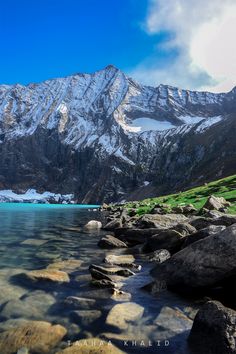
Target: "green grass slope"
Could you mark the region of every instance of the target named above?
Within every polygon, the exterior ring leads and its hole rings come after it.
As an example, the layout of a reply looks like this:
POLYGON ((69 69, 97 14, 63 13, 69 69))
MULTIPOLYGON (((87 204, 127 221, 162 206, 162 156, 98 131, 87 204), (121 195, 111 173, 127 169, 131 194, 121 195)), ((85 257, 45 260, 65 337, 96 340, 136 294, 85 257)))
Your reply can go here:
POLYGON ((137 214, 141 215, 145 213, 149 213, 154 206, 160 203, 168 204, 170 209, 177 206, 191 204, 195 206, 199 210, 205 203, 208 197, 212 195, 224 198, 232 204, 228 209, 228 213, 236 214, 236 174, 210 183, 205 184, 202 186, 198 187, 182 192, 161 197, 145 199, 145 200, 137 202, 130 202, 126 204, 126 209, 136 209, 137 214))

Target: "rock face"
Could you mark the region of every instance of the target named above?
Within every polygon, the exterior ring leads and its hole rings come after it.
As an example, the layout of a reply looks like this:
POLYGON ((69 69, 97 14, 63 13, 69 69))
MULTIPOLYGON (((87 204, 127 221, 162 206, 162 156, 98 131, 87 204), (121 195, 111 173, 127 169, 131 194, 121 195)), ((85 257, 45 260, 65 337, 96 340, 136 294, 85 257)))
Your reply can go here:
POLYGON ((27 347, 31 351, 35 353, 40 354, 47 353, 60 342, 67 332, 65 328, 60 325, 51 325, 50 323, 41 321, 28 321, 23 324, 19 326, 0 333, 0 352, 6 354, 12 354, 16 352, 23 347, 27 347))
POLYGON ((236 312, 230 309, 225 307, 220 303, 216 301, 209 301, 199 310, 195 318, 189 337, 189 343, 195 352, 201 353, 228 354, 236 354, 236 312))
POLYGON ((162 264, 153 271, 153 275, 157 276, 161 273, 166 278, 167 285, 177 287, 181 289, 185 287, 190 288, 198 288, 211 286, 219 282, 228 277, 235 275, 236 264, 236 260, 235 256, 236 252, 236 223, 223 231, 205 238, 190 245, 174 255, 168 260, 162 264))
POLYGON ((199 184, 214 178, 233 174, 233 168, 236 157, 235 126, 235 104, 236 90, 221 94, 183 90, 165 85, 161 85, 155 88, 138 84, 115 67, 109 66, 92 74, 80 74, 29 85, 0 85, 0 177, 1 189, 13 189, 22 193, 33 187, 39 192, 48 191, 65 194, 74 193, 79 202, 88 203, 100 203, 104 200, 113 201, 129 197, 136 197, 154 196, 186 187, 192 183, 199 184), (145 127, 151 121, 155 126, 155 130, 147 131, 145 127))

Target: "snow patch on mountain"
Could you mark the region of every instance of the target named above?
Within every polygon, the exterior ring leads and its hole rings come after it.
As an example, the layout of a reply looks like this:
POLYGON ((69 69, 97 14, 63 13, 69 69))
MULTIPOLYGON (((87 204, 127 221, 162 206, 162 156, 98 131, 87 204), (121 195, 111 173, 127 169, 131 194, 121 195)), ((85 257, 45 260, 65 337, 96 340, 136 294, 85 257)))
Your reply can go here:
POLYGON ((203 132, 213 125, 221 121, 222 120, 222 116, 216 116, 214 117, 208 118, 208 119, 203 121, 196 129, 197 134, 198 133, 202 133, 203 132))
POLYGON ((167 121, 157 121, 157 120, 146 117, 142 117, 144 118, 138 118, 132 121, 132 127, 134 127, 135 128, 137 132, 151 131, 162 131, 171 129, 177 127, 171 123, 167 121))
POLYGON ((74 194, 69 194, 65 195, 53 193, 49 192, 39 193, 34 189, 30 189, 25 192, 26 193, 18 194, 16 193, 11 190, 1 190, 0 193, 0 202, 26 202, 35 203, 39 202, 44 203, 49 203, 49 201, 53 201, 57 203, 59 202, 62 203, 73 203, 74 194))
POLYGON ((178 118, 185 124, 194 124, 198 123, 203 120, 207 118, 206 117, 200 116, 179 116, 178 118))

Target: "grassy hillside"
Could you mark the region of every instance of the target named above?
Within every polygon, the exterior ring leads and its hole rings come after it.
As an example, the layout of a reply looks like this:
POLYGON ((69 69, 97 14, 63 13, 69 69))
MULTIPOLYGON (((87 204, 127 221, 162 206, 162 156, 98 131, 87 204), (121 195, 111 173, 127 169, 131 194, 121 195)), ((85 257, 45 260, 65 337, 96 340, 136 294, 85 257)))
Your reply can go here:
POLYGON ((139 215, 150 212, 155 205, 159 203, 163 203, 168 204, 170 208, 182 205, 193 204, 199 210, 204 204, 209 196, 212 195, 223 197, 232 204, 228 209, 228 213, 236 214, 236 175, 234 175, 229 177, 218 180, 186 191, 161 197, 145 199, 145 200, 137 202, 130 202, 125 205, 129 209, 135 208, 139 215))

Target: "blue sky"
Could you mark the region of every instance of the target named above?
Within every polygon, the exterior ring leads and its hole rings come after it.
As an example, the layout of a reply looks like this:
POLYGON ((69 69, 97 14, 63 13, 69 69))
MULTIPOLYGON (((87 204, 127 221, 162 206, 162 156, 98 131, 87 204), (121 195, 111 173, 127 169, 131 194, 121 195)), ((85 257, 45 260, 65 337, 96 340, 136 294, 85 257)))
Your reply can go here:
MULTIPOLYGON (((24 83, 39 81, 53 77, 63 76, 77 72, 92 72, 102 68, 109 64, 113 64, 123 70, 128 71, 134 67, 147 55, 151 55, 155 51, 156 41, 161 39, 163 35, 150 36, 141 28, 148 6, 148 1, 144 0, 100 0, 9 0, 1 2, 0 33, 1 33, 0 78, 0 83, 13 83, 17 82, 24 83)), ((165 55, 160 54, 159 61, 165 59, 165 55)))
POLYGON ((235 62, 236 45, 233 37, 236 29, 236 7, 235 0, 197 0, 132 0, 1 0, 0 7, 0 83, 22 83, 37 82, 50 78, 66 76, 78 72, 92 72, 102 68, 109 64, 113 64, 142 83, 156 86, 161 83, 165 83, 191 89, 206 89, 217 91, 223 91, 228 90, 236 84, 236 73, 235 62))

